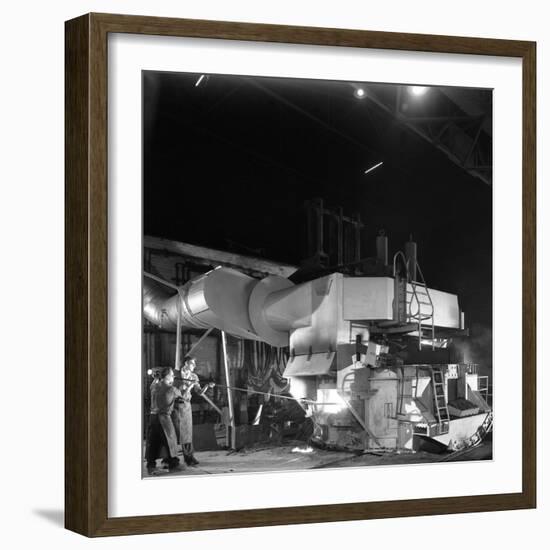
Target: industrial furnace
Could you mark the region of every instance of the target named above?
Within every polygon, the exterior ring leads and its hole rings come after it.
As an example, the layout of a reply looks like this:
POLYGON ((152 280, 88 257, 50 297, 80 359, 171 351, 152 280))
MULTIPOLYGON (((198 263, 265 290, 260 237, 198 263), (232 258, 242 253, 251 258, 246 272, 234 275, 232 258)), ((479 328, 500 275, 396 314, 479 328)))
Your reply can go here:
POLYGON ((314 423, 313 441, 328 448, 355 450, 379 449, 412 452, 422 448, 457 450, 478 443, 491 428, 492 412, 487 400, 487 377, 479 374, 477 365, 461 362, 452 357, 450 345, 454 337, 467 338, 464 312, 460 310, 458 296, 428 287, 416 258, 416 244, 411 241, 388 262, 386 236, 380 235, 377 242, 377 269, 372 276, 354 276, 336 271, 296 284, 283 276, 271 275, 259 280, 231 268, 219 267, 193 279, 171 292, 147 275, 144 279, 144 315, 152 323, 167 330, 216 329, 241 339, 257 340, 278 348, 288 348, 289 356, 284 373, 290 384, 290 392, 314 423))

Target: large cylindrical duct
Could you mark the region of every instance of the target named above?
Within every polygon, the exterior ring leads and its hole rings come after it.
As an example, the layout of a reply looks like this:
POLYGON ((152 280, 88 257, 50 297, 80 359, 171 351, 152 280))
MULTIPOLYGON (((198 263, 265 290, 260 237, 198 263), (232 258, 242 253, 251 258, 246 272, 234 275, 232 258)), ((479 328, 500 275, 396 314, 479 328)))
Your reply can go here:
POLYGON ((156 326, 169 330, 175 330, 177 321, 178 294, 174 294, 165 286, 145 276, 143 282, 143 312, 146 319, 156 326))
POLYGON ((176 330, 178 314, 181 314, 181 327, 185 329, 214 327, 233 335, 245 338, 258 339, 249 317, 248 307, 251 291, 259 281, 233 269, 218 268, 196 278, 179 288, 178 293, 174 294, 166 287, 144 276, 143 287, 143 298, 144 316, 155 325, 168 330, 176 330))
POLYGON ((307 308, 311 301, 307 299, 307 288, 300 292, 301 285, 296 287, 287 279, 277 276, 269 276, 262 280, 258 280, 233 269, 227 268, 217 268, 186 283, 175 294, 159 283, 144 276, 143 289, 144 316, 155 325, 168 330, 176 330, 178 315, 181 314, 181 327, 185 329, 213 327, 241 338, 264 341, 274 346, 283 347, 288 345, 289 330, 307 321, 309 312, 307 308), (289 304, 289 295, 282 290, 292 290, 295 298, 300 297, 305 299, 290 299, 294 306, 284 313, 289 304), (283 302, 283 308, 277 305, 279 301, 283 302), (279 296, 275 300, 271 296, 279 296))

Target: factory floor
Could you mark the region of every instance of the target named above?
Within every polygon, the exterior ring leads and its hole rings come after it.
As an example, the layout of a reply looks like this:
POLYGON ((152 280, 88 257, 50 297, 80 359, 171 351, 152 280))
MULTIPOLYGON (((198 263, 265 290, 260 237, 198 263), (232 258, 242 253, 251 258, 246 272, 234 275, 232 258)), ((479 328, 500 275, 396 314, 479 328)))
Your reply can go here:
MULTIPOLYGON (((421 451, 416 453, 368 452, 360 455, 349 452, 326 450, 308 446, 304 442, 298 441, 288 442, 281 445, 263 445, 237 451, 219 450, 196 452, 195 455, 199 462, 198 466, 188 467, 182 471, 172 472, 159 468, 154 476, 149 476, 143 463, 143 477, 166 476, 178 476, 278 471, 284 471, 308 469, 375 466, 424 463, 461 460, 486 460, 492 457, 492 442, 488 440, 481 445, 466 452, 440 455, 421 451)), ((160 460, 156 463, 160 467, 160 460)))

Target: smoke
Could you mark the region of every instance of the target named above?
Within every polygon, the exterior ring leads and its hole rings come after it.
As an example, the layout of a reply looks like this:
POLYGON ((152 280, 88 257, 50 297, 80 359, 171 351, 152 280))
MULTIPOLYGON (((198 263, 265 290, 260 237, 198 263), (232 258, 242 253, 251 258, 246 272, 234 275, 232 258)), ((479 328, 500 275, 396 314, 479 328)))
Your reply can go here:
POLYGON ((480 369, 480 374, 488 375, 492 373, 493 364, 492 366, 493 359, 492 346, 493 340, 491 327, 478 323, 474 323, 470 329, 470 338, 457 338, 453 339, 453 347, 456 352, 456 358, 459 362, 479 364, 480 369))

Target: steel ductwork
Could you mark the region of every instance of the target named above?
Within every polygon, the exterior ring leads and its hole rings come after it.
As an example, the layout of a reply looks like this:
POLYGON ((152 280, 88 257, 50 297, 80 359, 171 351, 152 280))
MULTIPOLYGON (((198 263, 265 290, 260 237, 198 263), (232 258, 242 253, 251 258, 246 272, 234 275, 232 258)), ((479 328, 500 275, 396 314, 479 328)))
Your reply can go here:
POLYGON ((213 327, 238 337, 262 341, 278 347, 288 346, 288 332, 292 326, 292 320, 271 319, 270 315, 264 312, 266 301, 269 295, 294 286, 289 280, 278 276, 270 276, 260 281, 233 269, 219 267, 190 281, 178 289, 174 295, 167 287, 145 276, 143 282, 143 309, 145 318, 155 325, 168 330, 176 330, 178 315, 181 314, 181 328, 186 329, 205 329, 213 327))

